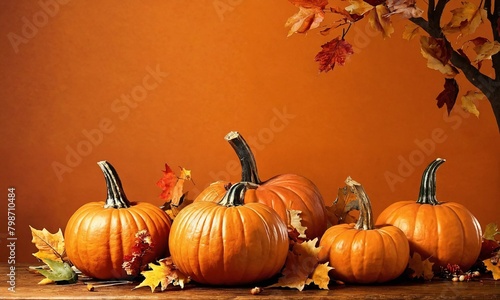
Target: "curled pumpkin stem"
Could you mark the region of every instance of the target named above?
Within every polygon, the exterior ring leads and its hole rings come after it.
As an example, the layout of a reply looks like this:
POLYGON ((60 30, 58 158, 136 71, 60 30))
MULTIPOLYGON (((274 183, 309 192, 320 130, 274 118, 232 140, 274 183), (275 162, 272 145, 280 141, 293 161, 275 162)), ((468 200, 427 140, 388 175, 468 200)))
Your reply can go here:
POLYGON ((105 161, 100 161, 96 164, 98 164, 104 174, 105 179, 107 188, 107 198, 104 207, 107 208, 115 208, 117 209, 122 208, 126 208, 130 207, 130 202, 127 198, 123 190, 122 184, 120 179, 115 169, 109 162, 105 161))
POLYGON ((417 203, 423 204, 427 204, 436 205, 440 204, 436 197, 436 172, 440 165, 444 163, 446 160, 441 158, 437 158, 437 159, 430 163, 427 167, 423 173, 421 181, 420 191, 417 203))

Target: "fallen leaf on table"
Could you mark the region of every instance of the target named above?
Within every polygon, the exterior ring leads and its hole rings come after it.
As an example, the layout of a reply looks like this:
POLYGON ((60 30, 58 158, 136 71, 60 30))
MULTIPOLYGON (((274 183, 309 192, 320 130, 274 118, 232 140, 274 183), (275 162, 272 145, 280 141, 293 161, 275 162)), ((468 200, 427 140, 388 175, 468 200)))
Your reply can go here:
POLYGON ((47 284, 56 282, 60 282, 75 283, 79 277, 77 275, 68 263, 60 261, 55 261, 50 259, 44 258, 40 258, 44 263, 49 266, 50 270, 36 270, 41 274, 47 278, 41 280, 38 284, 47 284))
POLYGON ((421 256, 419 253, 415 252, 414 253, 410 258, 408 268, 409 268, 413 271, 410 276, 412 278, 422 278, 425 280, 431 280, 434 276, 432 269, 434 263, 430 262, 429 259, 422 260, 421 256))
POLYGON ((35 245, 39 251, 33 254, 37 258, 42 260, 47 259, 55 261, 63 261, 65 253, 65 244, 63 235, 61 229, 55 234, 51 233, 46 229, 38 230, 30 226, 31 231, 32 235, 32 241, 35 245))
POLYGON ((499 280, 500 278, 500 266, 499 262, 498 257, 496 258, 492 258, 484 260, 483 261, 484 265, 485 265, 487 270, 492 272, 493 279, 495 280, 499 280), (493 262, 494 259, 496 262, 496 264, 494 263, 493 262))
POLYGON ((170 284, 184 288, 184 284, 188 283, 190 280, 190 278, 178 270, 173 263, 170 257, 158 261, 159 265, 153 263, 149 263, 150 270, 144 271, 140 273, 146 278, 138 285, 134 289, 142 287, 149 286, 153 293, 157 287, 161 285, 161 291, 164 291, 170 284))

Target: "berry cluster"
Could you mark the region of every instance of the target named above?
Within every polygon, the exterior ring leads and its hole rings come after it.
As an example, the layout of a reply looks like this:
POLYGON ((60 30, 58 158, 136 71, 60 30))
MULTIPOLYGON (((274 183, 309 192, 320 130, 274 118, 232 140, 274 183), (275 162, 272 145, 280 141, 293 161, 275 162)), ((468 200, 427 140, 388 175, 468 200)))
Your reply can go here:
POLYGON ((440 267, 440 274, 439 272, 440 277, 447 279, 451 279, 452 281, 457 282, 469 281, 476 277, 479 277, 481 274, 479 270, 470 269, 472 270, 465 272, 464 273, 461 269, 457 264, 447 264, 447 266, 445 267, 440 267))

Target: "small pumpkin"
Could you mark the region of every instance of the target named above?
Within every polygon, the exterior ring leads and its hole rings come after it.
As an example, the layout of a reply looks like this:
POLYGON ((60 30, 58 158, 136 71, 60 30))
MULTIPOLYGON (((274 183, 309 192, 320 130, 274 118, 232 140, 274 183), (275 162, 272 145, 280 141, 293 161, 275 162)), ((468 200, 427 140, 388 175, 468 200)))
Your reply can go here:
POLYGON ((141 230, 147 230, 151 237, 153 249, 144 256, 142 262, 146 264, 160 258, 165 257, 168 253, 168 238, 171 225, 170 220, 164 211, 152 204, 145 202, 130 202, 124 193, 121 182, 116 171, 112 165, 106 161, 97 162, 103 172, 107 187, 107 197, 106 201, 88 203, 79 208, 70 218, 65 229, 65 238, 66 252, 69 259, 78 269, 88 276, 98 279, 122 279, 128 277, 122 266, 125 255, 131 254, 135 241, 135 234, 141 230))
POLYGON ((479 222, 469 210, 461 204, 453 202, 439 202, 436 198, 436 171, 446 160, 439 158, 429 164, 423 173, 421 183, 419 196, 417 201, 400 201, 392 204, 380 214, 376 222, 378 224, 391 224, 400 228, 406 235, 410 243, 411 251, 419 253, 423 259, 429 258, 433 262, 435 267, 441 266, 446 267, 447 263, 459 265, 466 272, 476 261, 481 250, 482 234, 479 222))
MULTIPOLYGON (((274 209, 278 214, 287 224, 291 224, 288 210, 295 210, 300 211, 301 225, 307 227, 305 234, 308 239, 319 237, 323 234, 327 227, 327 217, 323 198, 319 190, 312 181, 302 176, 294 174, 284 174, 275 176, 268 180, 264 181, 260 180, 254 156, 249 146, 242 136, 237 132, 232 131, 224 137, 234 149, 240 161, 242 170, 242 182, 250 182, 258 187, 254 189, 248 189, 244 198, 246 203, 251 203, 256 202, 265 204, 274 209)), ((230 183, 226 181, 218 181, 211 184, 196 197, 195 201, 218 201, 225 194, 230 183)))
POLYGON ((259 203, 244 203, 244 197, 248 188, 255 188, 250 183, 241 182, 233 184, 218 203, 205 201, 195 202, 185 207, 177 216, 172 226, 169 241, 172 260, 179 270, 199 283, 214 285, 239 285, 257 282, 268 279, 279 272, 283 266, 287 256, 289 243, 288 239, 287 226, 271 208, 259 203))
POLYGON ((405 271, 409 260, 409 243, 404 233, 398 228, 392 225, 374 226, 374 220, 372 214, 371 203, 362 186, 348 177, 345 184, 353 188, 359 199, 359 218, 357 223, 335 225, 329 228, 321 238, 319 258, 322 262, 329 261, 333 278, 347 282, 364 284, 385 282, 395 279, 405 271))

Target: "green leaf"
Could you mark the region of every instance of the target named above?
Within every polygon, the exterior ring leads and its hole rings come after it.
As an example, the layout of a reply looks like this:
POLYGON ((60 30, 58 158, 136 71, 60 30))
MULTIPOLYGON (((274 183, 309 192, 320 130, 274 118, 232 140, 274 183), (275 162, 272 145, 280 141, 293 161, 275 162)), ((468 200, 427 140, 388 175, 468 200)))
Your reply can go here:
MULTIPOLYGON (((78 277, 77 275, 68 263, 64 262, 56 261, 50 259, 42 258, 42 261, 49 266, 50 270, 38 270, 39 273, 43 275, 49 280, 56 282, 60 282, 75 283, 78 277)), ((47 280, 43 279, 42 282, 47 280)))
POLYGON ((488 240, 492 240, 495 241, 495 235, 500 234, 500 232, 498 229, 498 225, 495 223, 488 223, 490 224, 486 225, 485 230, 483 234, 483 238, 488 240))

